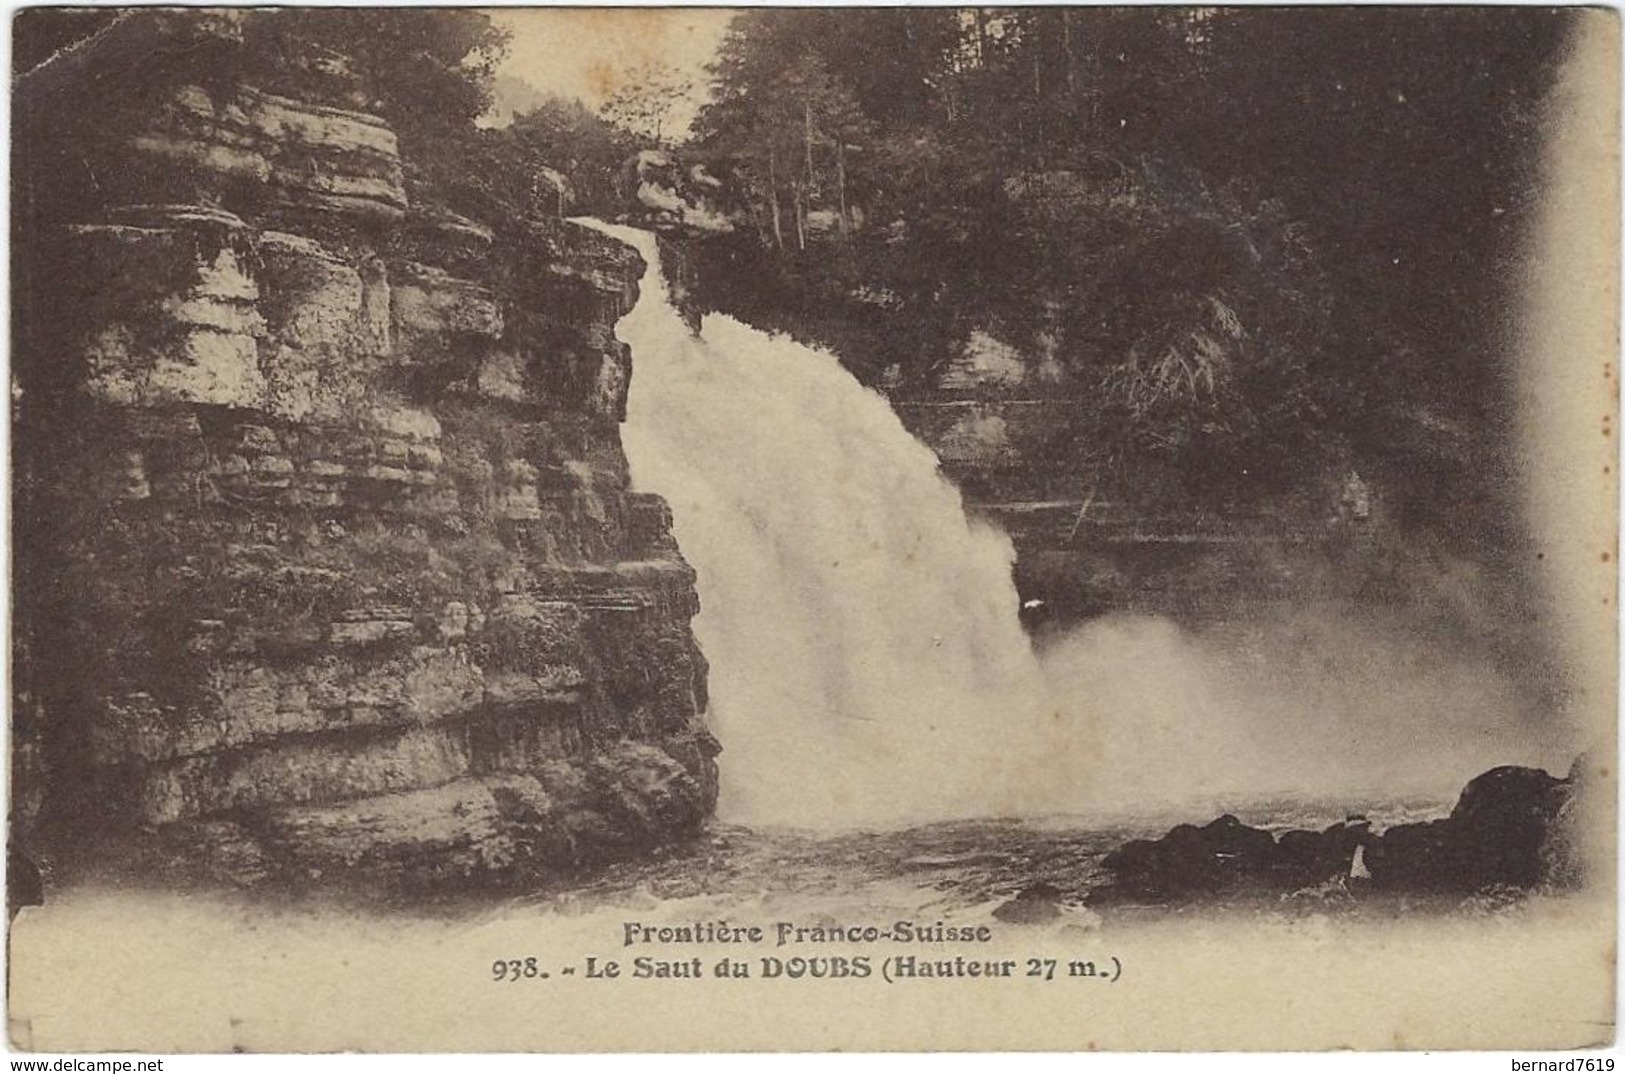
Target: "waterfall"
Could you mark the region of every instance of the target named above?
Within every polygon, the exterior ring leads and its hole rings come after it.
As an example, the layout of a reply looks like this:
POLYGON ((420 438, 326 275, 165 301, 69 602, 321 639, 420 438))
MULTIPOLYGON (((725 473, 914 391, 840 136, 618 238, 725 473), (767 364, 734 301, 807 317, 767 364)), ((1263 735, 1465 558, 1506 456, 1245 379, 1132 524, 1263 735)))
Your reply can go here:
POLYGON ((1538 735, 1514 679, 1475 648, 1439 635, 1426 618, 1307 601, 1253 610, 1198 631, 1149 616, 1112 615, 1053 638, 1036 658, 1018 620, 1011 545, 1003 532, 967 519, 958 491, 938 473, 936 455, 907 432, 884 398, 860 385, 832 354, 710 314, 696 336, 671 305, 654 236, 645 230, 581 221, 636 247, 647 262, 638 303, 616 328, 632 349, 634 370, 623 437, 635 487, 667 498, 680 548, 696 570, 701 606, 693 628, 710 665, 710 723, 723 745, 721 816, 728 820, 824 827, 876 826, 954 817, 1173 810, 1192 817, 1276 797, 1452 796, 1468 778, 1496 764, 1523 763, 1566 769, 1571 746, 1550 728, 1538 735))
POLYGON ((633 353, 634 369, 623 436, 635 488, 667 498, 681 551, 696 570, 701 609, 693 628, 710 665, 711 725, 723 745, 721 814, 725 819, 815 826, 888 824, 942 817, 1016 814, 1037 807, 1036 787, 1085 780, 1085 737, 1046 695, 1043 675, 1018 620, 1010 540, 995 529, 966 519, 959 492, 938 473, 936 455, 907 432, 885 399, 853 379, 833 354, 759 331, 728 316, 708 315, 696 336, 670 303, 654 235, 645 230, 581 221, 635 247, 647 262, 638 301, 616 328, 633 353))

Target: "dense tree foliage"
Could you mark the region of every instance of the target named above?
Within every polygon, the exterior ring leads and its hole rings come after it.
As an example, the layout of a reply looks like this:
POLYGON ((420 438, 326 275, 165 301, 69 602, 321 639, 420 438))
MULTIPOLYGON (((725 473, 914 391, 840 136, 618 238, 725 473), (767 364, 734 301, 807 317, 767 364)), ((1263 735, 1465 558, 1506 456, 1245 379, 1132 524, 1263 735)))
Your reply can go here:
POLYGON ((657 146, 663 146, 677 135, 675 117, 680 101, 694 91, 691 82, 672 65, 650 61, 623 75, 621 83, 601 106, 600 113, 608 123, 657 146))
POLYGON ((628 155, 636 149, 636 135, 603 119, 577 100, 547 95, 499 128, 475 123, 491 111, 494 76, 507 44, 507 36, 483 11, 452 8, 392 9, 337 8, 310 10, 270 9, 251 25, 249 51, 285 74, 319 82, 327 71, 361 87, 357 105, 384 116, 399 133, 413 195, 494 222, 517 214, 542 220, 578 211, 608 211, 618 194, 616 180, 628 155))
POLYGON ((739 14, 715 64, 712 100, 699 116, 693 148, 747 189, 754 228, 703 253, 719 304, 836 343, 862 376, 897 362, 904 386, 929 383, 969 329, 991 327, 1026 355, 1043 355, 1079 404, 1073 450, 1083 466, 1139 484, 1152 471, 1190 475, 1180 494, 1255 499, 1356 466, 1384 481, 1419 522, 1437 521, 1441 496, 1491 517, 1504 508, 1505 309, 1534 194, 1541 98, 1558 63, 1566 16, 1527 9, 1029 9, 766 9, 739 14))
POLYGON ((245 29, 245 62, 258 69, 253 75, 273 89, 280 86, 337 93, 350 105, 381 115, 397 130, 408 169, 408 190, 416 196, 432 198, 484 177, 468 168, 470 159, 483 157, 474 121, 489 109, 494 72, 506 46, 506 34, 482 11, 452 8, 336 8, 257 10, 245 29))
POLYGON ((458 135, 490 106, 493 73, 506 45, 506 34, 481 11, 450 8, 318 8, 257 10, 245 28, 245 60, 267 80, 307 85, 344 85, 353 104, 387 118, 413 150, 431 150, 434 140, 458 135))
POLYGON ((638 146, 637 138, 610 124, 577 100, 548 96, 537 106, 518 113, 506 127, 462 128, 451 142, 458 154, 439 175, 433 189, 419 195, 443 203, 461 213, 494 223, 517 215, 539 221, 582 213, 613 215, 626 199, 623 180, 626 161, 638 146))

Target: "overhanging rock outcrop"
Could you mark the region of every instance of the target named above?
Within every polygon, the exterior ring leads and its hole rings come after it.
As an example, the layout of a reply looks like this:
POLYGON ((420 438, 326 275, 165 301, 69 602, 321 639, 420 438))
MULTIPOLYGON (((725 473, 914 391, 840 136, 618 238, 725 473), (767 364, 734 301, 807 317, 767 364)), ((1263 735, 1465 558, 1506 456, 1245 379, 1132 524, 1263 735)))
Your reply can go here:
POLYGON ((715 804, 717 746, 703 727, 706 668, 688 627, 698 601, 660 498, 631 491, 619 434, 632 358, 612 330, 636 296, 637 254, 595 233, 562 222, 511 220, 494 229, 408 199, 396 135, 381 119, 345 108, 346 96, 272 94, 232 75, 246 12, 151 9, 129 15, 18 80, 14 404, 14 817, 36 850, 114 832, 146 832, 163 851, 239 880, 340 875, 371 882, 484 881, 637 853, 696 832, 715 804), (118 35, 140 44, 149 60, 133 69, 118 35))

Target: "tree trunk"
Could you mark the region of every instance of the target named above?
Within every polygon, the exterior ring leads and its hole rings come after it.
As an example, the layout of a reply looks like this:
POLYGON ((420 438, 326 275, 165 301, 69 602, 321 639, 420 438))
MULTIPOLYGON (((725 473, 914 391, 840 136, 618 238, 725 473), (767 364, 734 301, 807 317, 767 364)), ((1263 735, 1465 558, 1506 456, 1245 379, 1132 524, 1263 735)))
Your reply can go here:
POLYGON ((810 193, 815 179, 813 155, 813 130, 811 120, 810 102, 804 102, 804 133, 806 161, 806 183, 810 193))
POLYGON ((1036 157, 1039 169, 1043 171, 1045 167, 1045 112, 1042 92, 1041 69, 1039 50, 1035 46, 1033 50, 1032 65, 1032 76, 1034 103, 1032 114, 1033 133, 1032 138, 1036 151, 1036 157))
POLYGON ((769 246, 771 241, 767 225, 764 220, 759 204, 752 199, 748 199, 748 210, 752 225, 757 233, 758 239, 762 246, 769 246))
POLYGON ((1066 90, 1069 97, 1075 92, 1075 60, 1072 36, 1071 17, 1071 11, 1069 7, 1061 7, 1062 33, 1066 90))
POLYGON ((773 230, 777 248, 782 252, 784 248, 784 240, 778 194, 776 172, 776 153, 770 150, 769 161, 770 172, 769 180, 773 230))
POLYGON ((806 247, 806 230, 805 219, 806 215, 802 188, 800 184, 793 184, 792 189, 794 205, 798 249, 804 251, 806 247))
MULTIPOLYGON (((913 11, 905 7, 901 9, 904 32, 912 59, 909 70, 917 76, 931 67, 932 62, 918 34, 913 11)), ((910 122, 918 122, 922 117, 925 103, 920 98, 917 82, 911 89, 904 114, 910 122)))
POLYGON ((846 173, 844 159, 844 139, 837 138, 837 168, 839 203, 839 218, 840 232, 843 239, 848 239, 850 235, 850 223, 846 195, 846 173))

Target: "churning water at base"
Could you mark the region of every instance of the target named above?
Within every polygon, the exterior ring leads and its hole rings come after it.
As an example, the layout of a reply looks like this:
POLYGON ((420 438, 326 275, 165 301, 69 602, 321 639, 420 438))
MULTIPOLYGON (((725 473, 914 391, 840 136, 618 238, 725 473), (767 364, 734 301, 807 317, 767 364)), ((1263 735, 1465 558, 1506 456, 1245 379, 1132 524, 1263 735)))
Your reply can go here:
POLYGON ((711 725, 724 745, 720 814, 733 819, 814 825, 890 823, 934 817, 1011 814, 1031 810, 1040 772, 1086 773, 1063 755, 1086 749, 1086 736, 1045 697, 1042 675, 1018 619, 1010 542, 1001 532, 967 521, 958 491, 938 474, 936 456, 906 431, 884 398, 860 385, 831 354, 761 332, 725 315, 708 315, 697 338, 669 302, 655 238, 643 229, 591 224, 638 249, 647 264, 637 305, 616 328, 632 349, 635 368, 623 437, 635 487, 663 495, 672 507, 677 543, 696 570, 702 609, 693 627, 710 664, 711 725))

